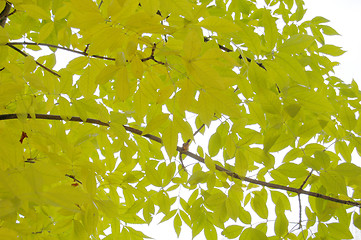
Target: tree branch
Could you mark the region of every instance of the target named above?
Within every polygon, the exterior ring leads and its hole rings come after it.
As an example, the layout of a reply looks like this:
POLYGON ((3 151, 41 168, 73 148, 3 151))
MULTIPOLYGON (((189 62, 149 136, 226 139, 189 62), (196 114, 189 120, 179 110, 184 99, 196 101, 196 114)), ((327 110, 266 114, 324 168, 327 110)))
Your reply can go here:
POLYGON ((10 14, 9 14, 12 4, 10 2, 6 1, 6 3, 5 7, 0 14, 0 26, 4 28, 8 17, 9 16, 14 13, 14 12, 10 14))
MULTIPOLYGON (((25 42, 10 42, 5 44, 9 46, 10 47, 16 45, 28 45, 45 46, 50 48, 54 48, 63 50, 75 53, 80 55, 87 56, 94 58, 96 58, 106 60, 114 61, 117 59, 113 58, 104 56, 96 55, 89 55, 86 51, 88 47, 88 44, 86 50, 83 51, 72 49, 65 47, 51 44, 43 43, 28 42, 24 41, 25 42)), ((157 63, 163 65, 165 65, 165 63, 157 60, 155 59, 154 54, 156 46, 155 42, 152 48, 152 51, 150 56, 142 59, 140 60, 143 62, 150 60, 152 60, 157 63)))
MULTIPOLYGON (((304 190, 300 188, 295 188, 277 184, 258 180, 242 176, 240 176, 236 173, 216 164, 216 170, 226 173, 230 177, 243 181, 266 187, 295 193, 299 195, 302 194, 334 202, 351 206, 361 207, 361 203, 354 201, 344 200, 322 194, 304 190)), ((83 122, 90 123, 98 125, 110 127, 111 125, 110 123, 106 123, 96 119, 91 119, 89 118, 84 121, 79 117, 72 117, 68 119, 64 119, 59 115, 39 114, 35 114, 35 118, 38 119, 55 120, 66 121, 83 122)), ((123 125, 125 130, 133 133, 147 138, 154 141, 162 144, 162 139, 150 134, 142 135, 142 131, 128 126, 123 125)), ((177 146, 177 151, 194 159, 202 163, 205 163, 205 159, 193 153, 188 151, 184 151, 182 147, 177 146)), ((0 121, 3 120, 17 119, 18 118, 17 114, 2 114, 0 117, 0 121)), ((27 118, 32 118, 30 114, 27 114, 27 118)))
MULTIPOLYGON (((43 69, 60 78, 61 76, 53 70, 49 68, 35 60, 35 63, 39 66, 43 68, 43 69)), ((8 46, 21 54, 26 57, 29 55, 27 54, 16 47, 10 44, 5 44, 8 46)))
MULTIPOLYGON (((232 52, 234 51, 222 45, 218 44, 219 48, 224 51, 227 52, 232 52)), ((266 70, 266 69, 262 63, 256 62, 257 65, 265 70, 266 70)), ((210 38, 208 37, 204 37, 204 42, 206 42, 210 40, 210 38)), ((253 59, 251 59, 247 57, 246 56, 246 60, 249 62, 253 61, 251 60, 253 59)), ((242 60, 243 58, 241 54, 237 57, 242 60)))

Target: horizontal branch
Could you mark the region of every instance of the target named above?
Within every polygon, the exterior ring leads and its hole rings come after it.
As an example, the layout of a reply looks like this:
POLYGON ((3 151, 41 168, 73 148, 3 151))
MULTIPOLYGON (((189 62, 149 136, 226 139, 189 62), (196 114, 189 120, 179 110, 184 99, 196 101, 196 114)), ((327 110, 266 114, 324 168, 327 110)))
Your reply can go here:
MULTIPOLYGON (((114 61, 117 59, 113 58, 104 56, 96 55, 89 55, 86 51, 82 51, 68 48, 66 47, 51 44, 43 43, 29 42, 23 41, 25 42, 10 42, 5 44, 9 46, 20 45, 24 45, 43 46, 59 49, 67 51, 81 55, 90 57, 95 58, 106 60, 114 61)), ((165 63, 157 60, 154 57, 155 44, 154 44, 152 49, 152 53, 149 57, 141 59, 142 62, 149 61, 147 60, 152 60, 157 63, 163 65, 165 65, 165 63)))
MULTIPOLYGON (((342 204, 359 207, 361 206, 361 204, 355 201, 344 200, 322 194, 304 190, 301 188, 295 188, 273 183, 258 180, 238 175, 238 174, 223 167, 215 164, 217 170, 225 173, 229 176, 236 179, 247 182, 266 187, 280 190, 284 190, 289 192, 293 192, 299 195, 302 194, 342 204)), ((35 118, 37 119, 56 120, 65 121, 84 122, 104 126, 110 127, 112 125, 109 123, 103 122, 99 120, 87 118, 85 122, 79 117, 72 117, 68 119, 63 119, 60 115, 39 114, 35 114, 35 118)), ((139 135, 154 141, 162 144, 162 139, 156 136, 150 134, 142 135, 142 131, 128 126, 123 125, 126 131, 139 135)), ((190 157, 202 163, 205 163, 205 159, 193 153, 188 151, 184 151, 183 147, 177 147, 177 151, 190 157)), ((16 119, 18 118, 17 114, 0 114, 0 120, 5 120, 16 119)), ((26 118, 33 118, 29 113, 26 118)))

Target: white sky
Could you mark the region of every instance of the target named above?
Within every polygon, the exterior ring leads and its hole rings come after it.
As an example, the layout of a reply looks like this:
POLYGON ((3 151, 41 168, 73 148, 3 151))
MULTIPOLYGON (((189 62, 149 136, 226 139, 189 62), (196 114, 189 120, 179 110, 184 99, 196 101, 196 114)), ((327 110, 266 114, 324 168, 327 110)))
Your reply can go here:
POLYGON ((347 52, 336 59, 341 64, 335 68, 336 76, 349 84, 354 78, 360 87, 361 81, 361 74, 360 67, 361 63, 360 59, 361 55, 361 0, 304 0, 308 10, 306 13, 306 18, 310 19, 316 16, 322 16, 331 21, 327 25, 332 26, 342 36, 335 36, 326 38, 326 42, 328 42, 341 47, 347 52))

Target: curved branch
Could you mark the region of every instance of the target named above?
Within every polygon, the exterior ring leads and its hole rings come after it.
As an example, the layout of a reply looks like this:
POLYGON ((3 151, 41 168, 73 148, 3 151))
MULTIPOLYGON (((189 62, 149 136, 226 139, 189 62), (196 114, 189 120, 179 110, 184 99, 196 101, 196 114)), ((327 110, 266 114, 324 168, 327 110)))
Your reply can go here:
MULTIPOLYGON (((304 190, 300 188, 295 188, 273 183, 258 180, 242 176, 240 176, 236 173, 216 164, 215 166, 217 170, 225 173, 229 176, 236 179, 247 182, 266 187, 280 190, 284 190, 289 192, 293 192, 299 195, 302 194, 338 203, 352 206, 361 207, 361 203, 354 201, 344 200, 322 194, 304 190)), ((64 119, 59 115, 39 114, 35 114, 35 118, 38 119, 54 120, 67 121, 83 122, 90 123, 98 125, 110 127, 112 123, 107 123, 96 119, 91 119, 89 118, 84 121, 79 117, 72 117, 68 119, 64 119)), ((162 144, 162 139, 150 134, 142 135, 142 131, 128 126, 123 125, 125 130, 144 137, 154 141, 162 144)), ((194 159, 202 163, 205 163, 205 159, 191 152, 185 150, 181 147, 177 146, 177 151, 194 159)), ((18 118, 17 114, 0 114, 0 120, 5 120, 16 119, 18 118)), ((27 114, 27 118, 32 118, 31 114, 27 114)))

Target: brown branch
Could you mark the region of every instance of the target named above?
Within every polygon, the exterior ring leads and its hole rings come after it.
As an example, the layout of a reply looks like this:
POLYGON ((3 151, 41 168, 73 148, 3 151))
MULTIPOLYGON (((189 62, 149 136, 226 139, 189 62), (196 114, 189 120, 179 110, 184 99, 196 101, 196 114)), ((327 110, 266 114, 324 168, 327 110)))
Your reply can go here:
POLYGON ((200 128, 195 131, 197 132, 194 132, 193 136, 195 136, 199 131, 200 133, 201 129, 206 125, 204 124, 203 124, 199 127, 200 128))
POLYGON ((156 47, 156 43, 154 43, 152 49, 151 55, 149 57, 141 59, 142 62, 149 61, 147 60, 152 60, 157 63, 163 65, 165 65, 165 63, 157 60, 154 58, 154 55, 156 47))
MULTIPOLYGON (((254 179, 248 177, 240 176, 236 173, 216 164, 215 166, 217 170, 225 173, 232 178, 262 186, 270 188, 292 192, 298 194, 302 194, 338 203, 352 206, 361 207, 361 204, 355 201, 344 200, 322 194, 304 190, 299 188, 295 188, 273 183, 258 180, 254 179)), ((85 122, 108 127, 112 125, 110 123, 106 123, 96 119, 91 119, 89 118, 84 121, 79 117, 72 117, 68 119, 62 119, 60 115, 39 114, 35 114, 35 118, 38 119, 57 120, 66 121, 85 122)), ((133 133, 147 138, 154 141, 162 144, 162 139, 150 134, 142 135, 143 131, 127 126, 122 125, 126 130, 133 133)), ((177 151, 194 159, 202 163, 205 163, 205 159, 193 153, 188 151, 184 151, 183 147, 178 146, 177 151)), ((17 119, 17 114, 0 114, 0 120, 4 120, 17 119)), ((29 113, 26 118, 32 118, 29 113)))
MULTIPOLYGON (((218 44, 218 47, 222 50, 226 52, 232 52, 234 51, 222 45, 218 44)), ((255 62, 257 65, 265 70, 266 70, 266 69, 262 63, 256 62, 255 62)), ((208 37, 204 37, 204 42, 206 42, 210 41, 210 38, 208 37)), ((246 57, 246 59, 249 63, 250 62, 252 61, 253 60, 248 57, 246 57)), ((241 54, 237 57, 242 60, 243 58, 241 54)))
POLYGON ((4 8, 0 14, 0 26, 4 28, 8 17, 9 16, 14 13, 14 12, 10 14, 9 13, 11 9, 12 4, 10 2, 6 1, 6 4, 4 8))
MULTIPOLYGON (((53 70, 40 63, 37 61, 35 61, 36 64, 41 67, 45 70, 56 76, 60 78, 61 76, 53 70)), ((26 57, 29 55, 27 54, 16 47, 10 44, 5 44, 8 46, 21 54, 26 57)))
MULTIPOLYGON (((51 44, 43 43, 28 42, 24 41, 25 42, 10 42, 5 44, 9 46, 20 45, 28 45, 45 46, 47 47, 59 49, 75 53, 81 55, 90 57, 95 58, 106 60, 114 61, 117 59, 113 58, 104 56, 96 55, 90 55, 86 52, 88 49, 88 44, 87 46, 84 51, 83 51, 72 49, 65 47, 51 44)), ((142 59, 140 60, 143 62, 150 60, 152 60, 157 63, 163 65, 165 65, 165 63, 157 60, 155 59, 154 54, 156 46, 156 44, 154 44, 152 48, 152 52, 150 56, 142 59)))
POLYGON ((311 175, 312 177, 312 174, 313 170, 311 170, 309 174, 306 178, 301 185, 299 189, 303 189, 303 188, 308 180, 311 175))

